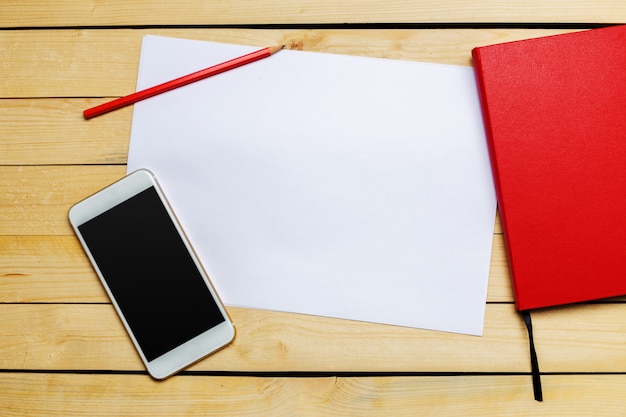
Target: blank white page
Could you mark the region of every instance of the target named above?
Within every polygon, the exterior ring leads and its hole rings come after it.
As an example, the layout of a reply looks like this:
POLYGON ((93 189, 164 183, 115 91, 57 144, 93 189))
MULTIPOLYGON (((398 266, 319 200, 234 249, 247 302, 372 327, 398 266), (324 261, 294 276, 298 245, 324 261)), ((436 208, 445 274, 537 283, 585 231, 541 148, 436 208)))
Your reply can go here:
MULTIPOLYGON (((223 301, 229 305, 294 312, 478 335, 482 334, 496 204, 473 68, 284 50, 268 58, 135 104, 128 162, 128 172, 143 167, 155 172, 223 301)), ((142 89, 259 49, 252 47, 148 36, 144 37, 137 88, 142 89)))

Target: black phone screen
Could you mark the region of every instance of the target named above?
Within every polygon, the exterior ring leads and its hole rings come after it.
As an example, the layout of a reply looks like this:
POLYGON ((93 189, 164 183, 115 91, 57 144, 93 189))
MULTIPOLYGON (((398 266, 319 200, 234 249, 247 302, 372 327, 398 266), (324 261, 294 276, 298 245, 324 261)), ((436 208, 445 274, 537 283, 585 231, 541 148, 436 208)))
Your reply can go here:
POLYGON ((110 290, 147 360, 151 361, 226 320, 203 279, 154 187, 151 187, 92 219, 78 227, 110 290))

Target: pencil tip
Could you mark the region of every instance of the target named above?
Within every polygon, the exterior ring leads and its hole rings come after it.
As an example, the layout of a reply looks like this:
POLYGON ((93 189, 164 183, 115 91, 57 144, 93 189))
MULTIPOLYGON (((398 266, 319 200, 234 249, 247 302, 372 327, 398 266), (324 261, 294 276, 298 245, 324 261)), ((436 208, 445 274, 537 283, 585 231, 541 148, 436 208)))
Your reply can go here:
POLYGON ((270 54, 272 54, 283 49, 287 45, 275 45, 277 46, 268 47, 270 54))

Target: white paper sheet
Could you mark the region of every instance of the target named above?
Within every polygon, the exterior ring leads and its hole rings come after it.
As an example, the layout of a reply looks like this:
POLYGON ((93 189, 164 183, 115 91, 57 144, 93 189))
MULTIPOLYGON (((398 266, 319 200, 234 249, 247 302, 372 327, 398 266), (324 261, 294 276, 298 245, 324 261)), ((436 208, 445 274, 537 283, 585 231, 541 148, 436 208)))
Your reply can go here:
MULTIPOLYGON (((496 202, 472 68, 283 50, 268 58, 135 104, 128 162, 129 172, 144 166, 155 172, 225 304, 294 312, 478 335, 482 334, 496 202)), ((142 89, 260 48, 147 36, 143 43, 137 89, 142 89)))

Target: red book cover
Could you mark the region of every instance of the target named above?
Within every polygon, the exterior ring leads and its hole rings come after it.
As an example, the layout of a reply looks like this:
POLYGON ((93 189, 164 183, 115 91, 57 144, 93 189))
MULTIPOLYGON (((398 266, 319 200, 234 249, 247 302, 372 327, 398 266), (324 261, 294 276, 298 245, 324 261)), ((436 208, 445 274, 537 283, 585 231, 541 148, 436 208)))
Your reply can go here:
POLYGON ((610 27, 474 48, 472 52, 501 216, 517 309, 525 310, 597 299, 626 294, 626 26, 610 27))

